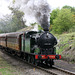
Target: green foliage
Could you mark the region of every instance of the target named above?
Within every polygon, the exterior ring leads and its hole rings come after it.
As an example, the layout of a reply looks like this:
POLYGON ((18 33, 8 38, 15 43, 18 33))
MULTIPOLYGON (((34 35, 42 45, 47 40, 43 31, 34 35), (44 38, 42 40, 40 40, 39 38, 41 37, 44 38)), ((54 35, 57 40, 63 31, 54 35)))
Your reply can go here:
MULTIPOLYGON (((14 67, 9 63, 5 60, 4 59, 0 54, 0 75, 20 75, 20 71, 18 74, 16 68, 17 67, 14 67)), ((0 53, 1 55, 1 51, 0 53)))
POLYGON ((18 30, 26 27, 25 24, 24 20, 23 22, 23 17, 24 13, 17 8, 13 8, 9 7, 9 8, 12 12, 12 17, 11 15, 7 15, 2 19, 0 21, 0 32, 6 33, 7 32, 14 32, 18 30))
POLYGON ((69 32, 75 32, 75 25, 69 29, 69 32))
POLYGON ((74 33, 75 29, 74 31, 75 25, 75 7, 67 6, 68 5, 64 6, 63 5, 62 9, 56 8, 58 9, 54 9, 51 14, 50 20, 51 28, 51 32, 52 32, 60 34, 64 32, 72 32, 73 31, 74 33))
POLYGON ((69 6, 66 5, 61 8, 71 9, 73 7, 69 6))
POLYGON ((0 31, 1 33, 5 33, 11 31, 11 16, 10 15, 8 16, 8 15, 4 17, 6 18, 1 19, 0 22, 0 31), (10 16, 10 17, 9 18, 9 16, 10 16))
POLYGON ((66 32, 75 24, 74 22, 73 13, 72 14, 70 9, 64 9, 62 8, 57 15, 56 19, 53 20, 53 25, 54 23, 53 28, 53 32, 61 34, 61 33, 66 32))
POLYGON ((43 30, 43 29, 39 24, 38 26, 38 30, 43 30))
POLYGON ((59 12, 59 8, 55 9, 54 9, 50 15, 51 15, 50 20, 50 24, 53 25, 53 21, 57 16, 57 15, 59 12))
POLYGON ((66 60, 68 59, 68 61, 75 61, 75 56, 74 58, 75 54, 75 32, 71 32, 73 33, 67 33, 59 35, 56 35, 59 40, 59 41, 57 45, 56 52, 59 54, 61 54, 63 59, 66 60))
POLYGON ((31 26, 34 26, 38 23, 34 22, 36 23, 31 23, 31 26))
POLYGON ((73 7, 65 5, 65 6, 62 7, 65 9, 70 9, 72 13, 73 12, 75 15, 75 7, 73 7))
POLYGON ((38 26, 38 30, 43 30, 43 28, 39 25, 38 24, 39 23, 34 22, 36 23, 32 23, 31 26, 35 26, 37 23, 38 26))

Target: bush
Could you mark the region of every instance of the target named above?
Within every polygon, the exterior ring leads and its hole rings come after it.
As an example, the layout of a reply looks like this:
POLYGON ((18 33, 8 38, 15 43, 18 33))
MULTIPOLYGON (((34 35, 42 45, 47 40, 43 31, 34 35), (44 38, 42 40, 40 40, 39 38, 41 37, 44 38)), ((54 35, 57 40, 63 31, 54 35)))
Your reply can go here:
POLYGON ((70 30, 69 28, 69 32, 75 32, 75 24, 70 30))
POLYGON ((74 24, 74 19, 72 15, 74 14, 70 12, 72 11, 69 9, 61 9, 59 13, 57 14, 57 18, 53 20, 53 29, 52 29, 54 33, 56 33, 60 34, 64 32, 67 32, 74 24))

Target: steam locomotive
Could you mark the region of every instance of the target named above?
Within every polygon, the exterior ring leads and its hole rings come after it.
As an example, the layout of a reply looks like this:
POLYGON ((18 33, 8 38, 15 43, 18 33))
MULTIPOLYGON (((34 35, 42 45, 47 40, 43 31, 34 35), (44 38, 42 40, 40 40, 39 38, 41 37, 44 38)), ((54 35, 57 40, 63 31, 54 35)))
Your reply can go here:
POLYGON ((17 56, 23 59, 28 62, 33 64, 38 65, 43 63, 52 67, 53 64, 54 66, 54 59, 61 59, 61 55, 57 55, 56 53, 56 49, 55 46, 57 43, 57 41, 55 37, 50 33, 48 33, 50 32, 46 30, 44 31, 39 32, 35 31, 31 31, 21 32, 16 32, 8 33, 0 34, 0 48, 1 48, 9 53, 17 56))

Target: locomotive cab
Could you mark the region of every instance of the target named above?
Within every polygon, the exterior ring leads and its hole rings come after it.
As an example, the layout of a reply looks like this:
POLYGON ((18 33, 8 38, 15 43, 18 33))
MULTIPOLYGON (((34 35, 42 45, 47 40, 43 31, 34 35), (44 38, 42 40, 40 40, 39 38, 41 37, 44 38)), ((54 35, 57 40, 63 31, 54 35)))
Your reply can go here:
POLYGON ((31 35, 36 34, 34 33, 38 33, 33 31, 27 31, 29 32, 25 32, 25 33, 21 35, 21 51, 23 52, 27 52, 31 53, 32 52, 33 53, 31 50, 33 46, 35 43, 34 38, 31 38, 31 35))

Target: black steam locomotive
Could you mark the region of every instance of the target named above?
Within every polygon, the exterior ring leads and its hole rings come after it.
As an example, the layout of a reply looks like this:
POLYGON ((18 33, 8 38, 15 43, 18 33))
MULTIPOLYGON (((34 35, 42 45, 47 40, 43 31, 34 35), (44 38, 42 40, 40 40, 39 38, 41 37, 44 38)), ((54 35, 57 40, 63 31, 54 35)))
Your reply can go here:
POLYGON ((50 33, 48 32, 50 31, 47 30, 39 32, 33 31, 20 32, 16 32, 10 33, 0 34, 0 47, 4 49, 6 51, 10 53, 18 56, 30 63, 32 63, 38 65, 42 63, 46 64, 50 66, 54 65, 54 61, 52 60, 57 59, 61 59, 61 55, 57 55, 56 52, 56 48, 54 47, 57 43, 57 41, 55 37, 50 33))

